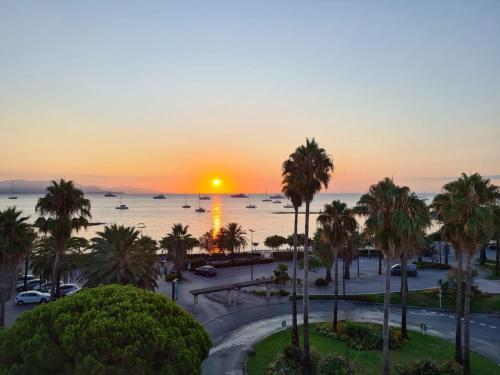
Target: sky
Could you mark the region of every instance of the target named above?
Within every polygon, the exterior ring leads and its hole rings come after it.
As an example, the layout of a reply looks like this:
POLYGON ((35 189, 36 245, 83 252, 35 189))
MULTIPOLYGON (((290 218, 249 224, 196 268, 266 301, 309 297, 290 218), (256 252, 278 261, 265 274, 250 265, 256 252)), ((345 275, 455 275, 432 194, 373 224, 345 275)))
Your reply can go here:
POLYGON ((133 186, 160 192, 268 192, 280 190, 281 163, 298 146, 313 136, 333 157, 335 169, 328 192, 362 192, 387 175, 419 192, 438 192, 442 184, 464 172, 500 175, 500 1, 486 1, 276 1, 35 1, 0 0, 0 180, 70 178, 80 183, 104 186, 133 186), (217 188, 210 182, 216 177, 222 181, 217 188))

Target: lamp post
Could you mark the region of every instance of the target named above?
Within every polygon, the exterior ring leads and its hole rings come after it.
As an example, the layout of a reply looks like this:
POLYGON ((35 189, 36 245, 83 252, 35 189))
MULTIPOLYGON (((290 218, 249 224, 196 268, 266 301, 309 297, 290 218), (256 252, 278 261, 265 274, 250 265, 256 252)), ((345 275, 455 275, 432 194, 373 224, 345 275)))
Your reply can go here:
POLYGON ((251 281, 255 280, 254 279, 253 264, 254 257, 253 256, 253 235, 254 231, 253 229, 249 229, 251 236, 251 281))

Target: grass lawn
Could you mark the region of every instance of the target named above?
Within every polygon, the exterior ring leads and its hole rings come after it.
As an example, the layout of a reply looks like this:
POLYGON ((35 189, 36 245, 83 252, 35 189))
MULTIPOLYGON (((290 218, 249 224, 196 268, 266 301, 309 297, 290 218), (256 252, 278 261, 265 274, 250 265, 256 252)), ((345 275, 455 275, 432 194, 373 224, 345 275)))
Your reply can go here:
MULTIPOLYGON (((453 358, 454 352, 454 346, 451 342, 435 337, 423 334, 419 332, 410 331, 410 341, 402 347, 391 351, 390 358, 392 369, 397 364, 403 364, 420 359, 431 359, 438 363, 443 363, 453 358)), ((323 354, 335 352, 345 356, 348 352, 349 359, 360 369, 362 374, 371 375, 378 375, 382 373, 383 359, 382 351, 358 351, 348 347, 343 343, 333 338, 318 334, 315 329, 315 324, 311 324, 310 335, 311 345, 317 351, 323 354)), ((249 375, 264 375, 268 363, 290 343, 290 330, 285 330, 270 336, 258 344, 255 349, 255 354, 247 359, 247 370, 249 375)), ((473 375, 488 375, 498 374, 498 368, 494 362, 471 352, 471 367, 473 375)), ((390 374, 396 374, 394 368, 390 374)))
MULTIPOLYGON (((437 291, 409 291, 407 301, 408 306, 415 306, 429 308, 439 308, 439 297, 437 291)), ((500 312, 500 294, 496 294, 489 294, 482 297, 476 298, 471 302, 471 312, 500 312)), ((383 294, 364 294, 356 295, 339 296, 339 299, 345 300, 383 303, 384 298, 383 294)), ((455 298, 449 297, 443 297, 442 304, 442 308, 446 309, 455 310, 456 306, 455 298)), ((310 300, 329 300, 333 299, 333 295, 311 295, 310 300)), ((401 299, 399 293, 391 293, 391 304, 401 304, 401 299)))

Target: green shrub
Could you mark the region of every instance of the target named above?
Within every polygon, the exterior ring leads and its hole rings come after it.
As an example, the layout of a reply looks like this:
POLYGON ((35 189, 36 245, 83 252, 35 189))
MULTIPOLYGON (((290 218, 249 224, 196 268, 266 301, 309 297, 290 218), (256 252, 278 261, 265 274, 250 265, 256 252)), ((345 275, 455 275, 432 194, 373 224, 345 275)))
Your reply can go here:
POLYGON ((288 266, 285 264, 278 264, 275 269, 274 272, 274 277, 275 283, 280 284, 285 284, 290 278, 287 271, 288 271, 288 266))
POLYGON ((428 360, 421 360, 402 366, 396 366, 396 372, 401 375, 457 375, 461 374, 461 367, 451 362, 448 362, 441 366, 432 361, 428 360))
POLYGON ((165 274, 165 281, 167 282, 171 282, 177 278, 177 276, 176 272, 170 272, 165 274))
POLYGON ((417 269, 430 269, 443 270, 447 270, 451 269, 451 266, 443 263, 425 262, 420 262, 422 263, 416 262, 413 263, 416 264, 417 269))
MULTIPOLYGON (((318 325, 316 329, 318 333, 332 337, 334 337, 341 341, 358 350, 381 350, 383 347, 383 328, 381 324, 365 323, 360 323, 349 321, 339 321, 337 327, 337 331, 333 332, 333 325, 330 323, 325 323, 318 325)), ((391 349, 398 348, 406 342, 402 337, 399 330, 393 327, 390 327, 389 345, 391 349)))
POLYGON ((318 371, 320 375, 354 375, 354 370, 347 362, 345 358, 339 355, 335 354, 326 354, 322 359, 319 364, 318 371))
POLYGON ((288 358, 283 354, 279 354, 275 359, 270 362, 266 370, 266 375, 302 375, 302 370, 301 365, 292 360, 288 358))
POLYGON ((315 285, 318 287, 328 286, 329 284, 329 282, 325 279, 320 277, 315 280, 315 285))
POLYGON ((77 375, 152 374, 200 374, 202 360, 207 357, 211 344, 208 335, 200 324, 189 314, 162 295, 129 286, 108 285, 100 287, 85 289, 78 293, 24 312, 10 328, 0 332, 0 374, 46 375, 73 374, 77 375))

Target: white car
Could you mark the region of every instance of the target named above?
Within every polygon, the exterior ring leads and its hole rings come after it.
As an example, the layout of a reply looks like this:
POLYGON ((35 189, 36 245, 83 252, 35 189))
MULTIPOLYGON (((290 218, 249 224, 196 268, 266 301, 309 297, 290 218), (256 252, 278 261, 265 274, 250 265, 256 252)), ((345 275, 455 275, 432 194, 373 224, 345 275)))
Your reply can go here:
POLYGON ((31 303, 44 303, 50 301, 50 294, 48 293, 43 293, 38 291, 32 290, 31 291, 27 291, 19 293, 15 298, 15 302, 17 305, 21 305, 31 303))
POLYGON ((60 287, 59 292, 60 290, 60 296, 65 296, 71 293, 72 294, 80 290, 80 286, 79 288, 76 284, 61 284, 60 287))

